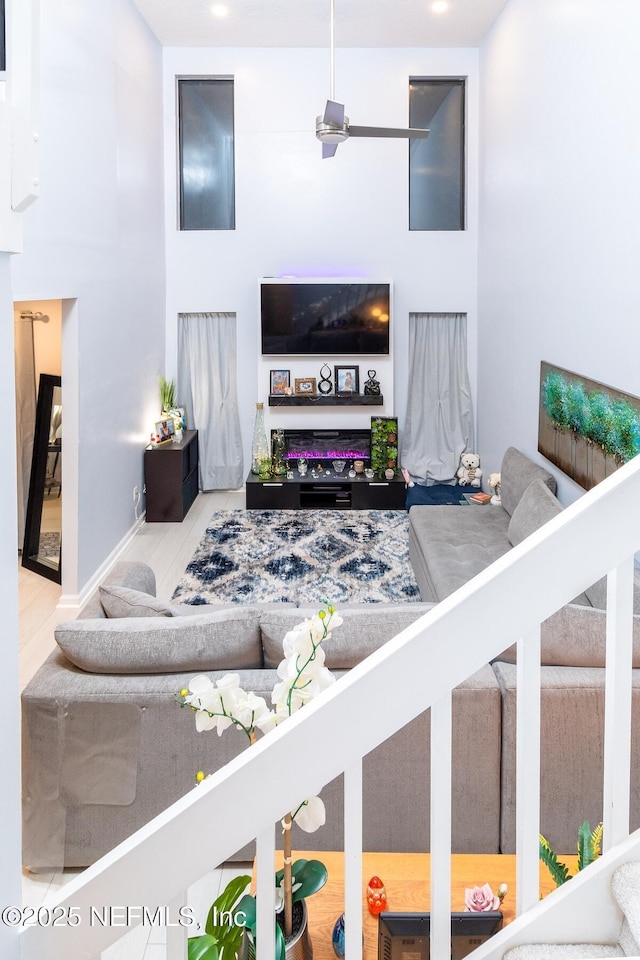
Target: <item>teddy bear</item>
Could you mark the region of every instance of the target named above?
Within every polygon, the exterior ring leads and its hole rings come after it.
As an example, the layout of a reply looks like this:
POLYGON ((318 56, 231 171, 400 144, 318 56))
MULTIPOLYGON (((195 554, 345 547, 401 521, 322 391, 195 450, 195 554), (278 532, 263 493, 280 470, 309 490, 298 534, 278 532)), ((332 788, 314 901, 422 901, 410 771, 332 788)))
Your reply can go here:
POLYGON ((479 467, 480 459, 478 455, 474 453, 462 453, 460 460, 460 466, 457 471, 456 476, 457 476, 459 485, 470 485, 473 487, 481 487, 481 482, 482 472, 479 467))

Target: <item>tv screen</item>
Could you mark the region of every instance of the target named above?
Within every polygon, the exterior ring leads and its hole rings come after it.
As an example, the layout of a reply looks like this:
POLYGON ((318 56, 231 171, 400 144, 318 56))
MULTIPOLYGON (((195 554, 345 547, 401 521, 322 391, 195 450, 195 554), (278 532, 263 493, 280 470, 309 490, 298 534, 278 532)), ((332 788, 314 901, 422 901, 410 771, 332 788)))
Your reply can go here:
POLYGON ((263 355, 312 355, 321 357, 389 354, 390 282, 291 281, 263 282, 261 284, 261 334, 263 355))

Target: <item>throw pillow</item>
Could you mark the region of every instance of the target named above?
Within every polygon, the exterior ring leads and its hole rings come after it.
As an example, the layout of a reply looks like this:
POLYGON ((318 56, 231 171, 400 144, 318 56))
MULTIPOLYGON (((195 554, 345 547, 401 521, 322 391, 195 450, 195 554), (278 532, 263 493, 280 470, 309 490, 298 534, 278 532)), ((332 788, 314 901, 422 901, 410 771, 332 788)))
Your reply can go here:
POLYGON ((56 642, 69 660, 80 669, 96 674, 154 674, 212 670, 235 670, 262 667, 262 648, 260 636, 260 612, 252 608, 236 606, 233 610, 225 609, 191 616, 120 619, 71 620, 61 623, 55 630, 56 642))
POLYGON ((149 594, 130 588, 118 586, 99 586, 100 601, 107 618, 154 617, 173 617, 174 613, 170 604, 164 602, 149 594))
MULTIPOLYGON (((413 602, 403 605, 396 605, 376 603, 359 608, 344 609, 337 605, 337 612, 344 622, 331 631, 331 639, 323 645, 326 667, 333 670, 350 669, 434 607, 434 603, 413 602)), ((261 627, 266 669, 275 669, 283 659, 283 641, 285 634, 304 620, 310 618, 318 612, 318 607, 262 612, 261 627)))
POLYGON ((501 506, 508 514, 512 516, 526 488, 533 479, 540 479, 548 486, 552 493, 556 493, 556 482, 554 477, 545 469, 531 460, 514 447, 509 447, 505 452, 501 466, 501 506))
POLYGON ((538 478, 530 482, 513 512, 507 532, 508 539, 512 546, 516 546, 545 523, 562 512, 562 506, 543 481, 538 478))

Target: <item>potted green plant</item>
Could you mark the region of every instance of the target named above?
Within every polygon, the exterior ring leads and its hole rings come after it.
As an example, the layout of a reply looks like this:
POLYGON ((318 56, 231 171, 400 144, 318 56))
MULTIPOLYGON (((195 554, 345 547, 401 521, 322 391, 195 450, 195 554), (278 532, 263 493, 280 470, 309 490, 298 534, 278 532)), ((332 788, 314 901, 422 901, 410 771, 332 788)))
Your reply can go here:
POLYGON ((244 916, 241 912, 239 901, 250 882, 250 876, 244 875, 232 879, 211 906, 207 916, 204 934, 188 939, 188 960, 235 960, 240 950, 244 931, 244 916))
POLYGON ((174 379, 168 380, 161 374, 159 374, 159 388, 161 404, 161 410, 163 417, 168 416, 170 410, 176 406, 176 387, 174 379))
MULTIPOLYGON (((602 838, 603 824, 599 823, 594 830, 591 830, 589 822, 585 820, 579 829, 577 847, 578 852, 577 871, 582 870, 591 863, 600 855, 602 838)), ((557 887, 573 877, 565 863, 560 862, 544 836, 539 834, 539 858, 547 867, 557 887)))
MULTIPOLYGON (((335 677, 324 665, 325 658, 322 643, 331 637, 330 630, 342 622, 334 607, 328 604, 314 616, 301 622, 285 635, 283 642, 284 657, 277 670, 278 680, 271 694, 272 710, 263 698, 239 688, 239 674, 228 674, 214 683, 206 675, 197 675, 180 694, 179 703, 194 711, 197 731, 216 730, 219 735, 231 726, 242 730, 252 745, 259 733, 266 734, 335 682, 335 677)), ((294 929, 294 904, 302 904, 298 911, 298 924, 306 930, 306 908, 303 900, 323 887, 327 879, 326 867, 318 860, 293 860, 291 830, 294 823, 306 832, 313 832, 325 822, 325 807, 320 797, 308 797, 283 818, 283 868, 276 873, 276 960, 285 960, 289 944, 299 943, 302 936, 310 944, 309 934, 294 929)), ((255 939, 255 899, 247 894, 237 906, 245 914, 245 929, 255 939)), ((217 955, 202 952, 195 955, 200 960, 217 960, 217 955)), ((196 778, 200 782, 206 778, 201 771, 196 778)), ((296 956, 306 955, 298 950, 296 956)))

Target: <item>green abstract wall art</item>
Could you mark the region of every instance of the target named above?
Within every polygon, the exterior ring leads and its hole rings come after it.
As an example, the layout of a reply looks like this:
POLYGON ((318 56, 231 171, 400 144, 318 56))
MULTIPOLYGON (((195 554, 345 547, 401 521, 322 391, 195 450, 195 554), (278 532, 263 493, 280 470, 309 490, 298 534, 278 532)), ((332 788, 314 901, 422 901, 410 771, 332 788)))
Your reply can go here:
POLYGON ((540 379, 539 434, 538 450, 584 488, 589 489, 640 452, 640 398, 619 391, 542 361, 540 379))

